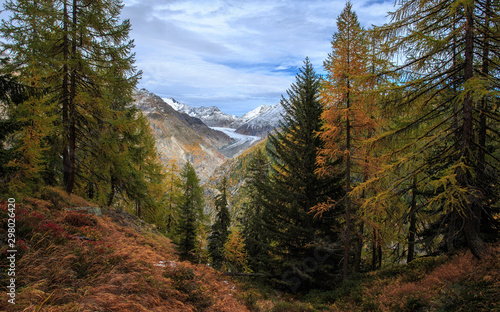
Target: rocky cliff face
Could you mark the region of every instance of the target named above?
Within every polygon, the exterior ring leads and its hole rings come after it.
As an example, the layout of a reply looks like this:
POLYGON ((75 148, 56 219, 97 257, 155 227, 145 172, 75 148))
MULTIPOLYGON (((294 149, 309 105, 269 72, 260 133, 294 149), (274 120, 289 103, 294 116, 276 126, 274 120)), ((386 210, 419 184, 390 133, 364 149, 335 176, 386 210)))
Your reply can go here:
POLYGON ((180 168, 188 161, 193 164, 202 182, 207 180, 213 172, 213 170, 227 160, 227 157, 218 150, 231 143, 231 138, 222 132, 211 129, 199 119, 175 110, 156 95, 144 89, 136 91, 134 95, 134 103, 137 108, 142 110, 145 115, 148 119, 157 142, 157 147, 162 159, 164 162, 175 161, 180 168))

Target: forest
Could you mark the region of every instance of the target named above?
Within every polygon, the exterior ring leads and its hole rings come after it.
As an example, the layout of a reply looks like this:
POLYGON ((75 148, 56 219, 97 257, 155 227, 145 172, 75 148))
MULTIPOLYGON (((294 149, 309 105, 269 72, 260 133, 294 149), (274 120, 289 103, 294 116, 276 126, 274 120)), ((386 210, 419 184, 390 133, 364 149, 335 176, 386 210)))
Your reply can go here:
MULTIPOLYGON (((36 203, 46 207, 52 198, 80 198, 86 204, 115 211, 125 211, 154 226, 160 237, 152 246, 169 239, 185 270, 176 277, 187 281, 193 265, 203 265, 261 289, 269 289, 297 298, 347 289, 363 274, 375 274, 399 265, 421 265, 428 261, 470 253, 470 263, 497 256, 500 231, 500 4, 497 0, 461 1, 399 1, 387 24, 364 29, 349 1, 337 18, 329 55, 324 61, 321 75, 306 56, 291 88, 284 91, 281 101, 286 113, 279 127, 262 142, 239 157, 240 167, 236 175, 215 176, 217 187, 207 194, 190 161, 182 168, 160 160, 148 120, 133 104, 133 93, 142 74, 135 66, 134 41, 130 36, 131 21, 119 18, 123 4, 118 0, 9 0, 4 3, 11 16, 0 25, 1 47, 0 82, 0 179, 2 240, 7 240, 8 198, 15 198, 19 216, 17 235, 18 262, 33 256, 38 248, 70 243, 52 233, 68 231, 54 223, 54 231, 41 238, 35 234, 43 228, 27 226, 40 213, 47 218, 56 207, 38 213, 36 203), (24 201, 31 210, 22 215, 24 201), (235 194, 234 184, 242 185, 235 194)), ((486 284, 492 301, 483 311, 493 311, 500 287, 494 278, 486 284)), ((96 223, 82 214, 61 217, 69 224, 91 226, 96 223)), ((249 302, 253 289, 242 295, 250 310, 266 311, 249 302)), ((2 247, 2 271, 7 269, 7 247, 2 247)), ((304 306, 273 311, 318 311, 304 306)), ((383 311, 382 306, 374 307, 366 304, 359 311, 383 311)), ((409 301, 407 311, 422 311, 409 301)), ((89 232, 78 235, 99 238, 89 232)), ((205 311, 206 307, 197 305, 194 310, 205 311)), ((498 278, 498 257, 494 272, 498 278)))

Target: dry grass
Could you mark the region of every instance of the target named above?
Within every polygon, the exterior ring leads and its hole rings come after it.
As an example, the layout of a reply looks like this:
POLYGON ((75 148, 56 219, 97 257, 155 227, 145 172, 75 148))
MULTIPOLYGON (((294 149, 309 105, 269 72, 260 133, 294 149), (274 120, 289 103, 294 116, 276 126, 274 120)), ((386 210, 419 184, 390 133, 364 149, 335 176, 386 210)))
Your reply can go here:
POLYGON ((401 274, 396 276, 388 277, 381 274, 376 278, 364 283, 360 291, 362 295, 361 299, 352 297, 342 299, 332 305, 332 311, 478 311, 500 311, 500 245, 492 246, 486 257, 480 261, 474 258, 469 252, 465 252, 452 258, 445 263, 438 266, 416 281, 408 281, 407 275, 401 274))
MULTIPOLYGON (((5 291, 0 296, 0 311, 183 311, 248 311, 234 296, 239 290, 230 282, 226 282, 223 277, 212 269, 202 265, 195 265, 185 262, 179 262, 169 239, 144 227, 139 230, 137 220, 122 213, 108 212, 101 218, 54 208, 53 200, 28 199, 18 206, 18 215, 26 224, 21 236, 27 243, 27 249, 19 255, 16 265, 16 283, 17 293, 15 306, 8 303, 5 291), (98 237, 98 240, 80 239, 84 236, 98 237), (134 224, 134 227, 126 227, 127 223, 134 224), (165 266, 159 266, 161 260, 165 266), (115 220, 119 221, 122 225, 117 224, 115 220)), ((74 199, 64 198, 65 204, 75 204, 74 199)), ((6 266, 5 257, 2 257, 0 265, 6 266)), ((77 199, 78 205, 83 204, 82 199, 77 199)))

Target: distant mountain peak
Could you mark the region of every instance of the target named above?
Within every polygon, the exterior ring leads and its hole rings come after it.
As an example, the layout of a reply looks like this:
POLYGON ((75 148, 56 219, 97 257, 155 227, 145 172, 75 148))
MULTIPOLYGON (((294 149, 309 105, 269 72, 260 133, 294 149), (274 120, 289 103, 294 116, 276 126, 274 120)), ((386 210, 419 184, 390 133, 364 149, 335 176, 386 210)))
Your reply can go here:
POLYGON ((240 117, 237 117, 221 112, 219 108, 215 106, 205 107, 193 107, 176 101, 172 98, 164 98, 163 100, 173 108, 178 111, 200 119, 207 125, 211 127, 222 127, 235 129, 235 132, 241 134, 264 137, 278 126, 281 119, 281 115, 284 111, 280 104, 268 106, 269 105, 262 105, 252 110, 240 117))
POLYGON ((174 109, 180 112, 188 114, 189 116, 198 118, 202 120, 207 126, 214 127, 230 127, 228 126, 238 118, 234 116, 221 112, 218 107, 214 106, 204 107, 205 106, 196 107, 192 107, 188 105, 178 102, 172 98, 164 98, 163 100, 168 104, 174 109))

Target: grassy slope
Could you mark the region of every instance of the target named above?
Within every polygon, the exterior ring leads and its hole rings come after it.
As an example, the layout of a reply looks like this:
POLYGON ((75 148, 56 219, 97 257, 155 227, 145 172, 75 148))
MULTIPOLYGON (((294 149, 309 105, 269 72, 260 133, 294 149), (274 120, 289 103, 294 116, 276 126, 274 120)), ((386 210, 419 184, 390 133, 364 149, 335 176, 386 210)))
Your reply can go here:
MULTIPOLYGON (((209 267, 179 261, 169 240, 133 216, 112 210, 105 210, 102 218, 75 212, 66 212, 64 207, 92 205, 75 196, 69 197, 57 189, 46 189, 39 197, 44 199, 27 198, 17 204, 16 213, 17 248, 16 277, 17 297, 15 306, 8 304, 5 291, 0 294, 0 311, 232 311, 292 312, 306 311, 500 311, 500 245, 492 246, 488 256, 479 262, 466 252, 449 258, 443 257, 418 259, 409 265, 397 266, 377 272, 357 276, 332 291, 316 291, 302 297, 283 294, 264 287, 260 289, 248 283, 243 290, 209 267)), ((2 202, 0 212, 0 240, 6 240, 6 205, 2 202)), ((5 275, 7 263, 4 244, 1 251, 2 288, 7 286, 5 275)))
MULTIPOLYGON (((232 311, 249 311, 236 300, 238 288, 214 270, 203 265, 196 265, 178 261, 171 242, 152 228, 127 214, 105 209, 103 217, 65 211, 64 207, 92 205, 80 198, 67 196, 62 191, 47 188, 40 197, 45 199, 27 198, 17 204, 16 211, 18 250, 16 265, 16 283, 17 293, 15 306, 8 303, 6 293, 0 294, 0 311, 232 311)), ((2 231, 0 235, 3 241, 5 237, 6 204, 2 202, 1 209, 2 231)), ((6 271, 6 255, 0 258, 3 273, 6 271)), ((2 287, 7 287, 6 279, 2 278, 2 287)), ((5 247, 0 251, 5 255, 5 247)))
POLYGON ((254 289, 246 290, 245 298, 252 311, 293 312, 340 311, 344 312, 367 311, 392 311, 396 312, 429 311, 443 312, 458 311, 476 312, 481 311, 500 311, 500 245, 491 246, 488 255, 479 262, 468 251, 451 257, 427 257, 418 259, 408 265, 394 266, 384 270, 366 274, 360 274, 345 282, 332 291, 313 291, 306 295, 299 297, 268 296, 268 292, 258 291, 254 289))

